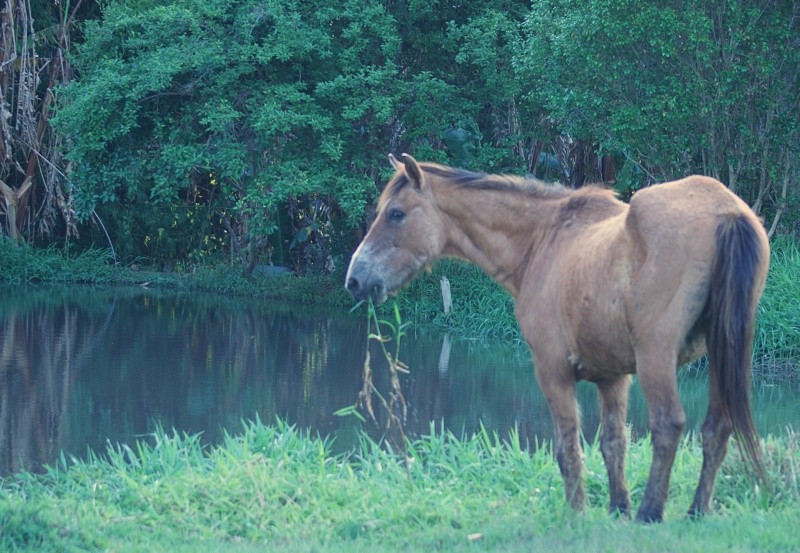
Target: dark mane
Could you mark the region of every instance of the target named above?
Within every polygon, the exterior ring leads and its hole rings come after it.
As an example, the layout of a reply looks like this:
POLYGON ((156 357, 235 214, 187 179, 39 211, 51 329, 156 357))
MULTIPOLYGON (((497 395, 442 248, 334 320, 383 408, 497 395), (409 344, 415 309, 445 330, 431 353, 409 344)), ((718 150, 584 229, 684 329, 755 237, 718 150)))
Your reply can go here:
MULTIPOLYGON (((568 196, 574 191, 559 184, 551 184, 532 178, 526 178, 510 175, 499 175, 476 172, 427 163, 421 163, 420 168, 425 172, 443 179, 449 184, 462 188, 474 190, 486 190, 515 192, 539 198, 556 198, 568 196)), ((408 184, 410 180, 402 172, 389 185, 390 196, 394 196, 408 184)))
POLYGON ((401 172, 396 175, 396 177, 387 184, 387 189, 389 193, 389 197, 395 196, 397 194, 410 182, 408 178, 404 173, 401 172))
POLYGON ((426 172, 446 179, 448 183, 463 188, 478 190, 486 190, 516 192, 531 196, 542 198, 550 198, 563 197, 568 195, 573 191, 559 184, 549 184, 534 178, 524 178, 519 176, 473 172, 467 170, 426 164, 422 164, 421 168, 426 172))

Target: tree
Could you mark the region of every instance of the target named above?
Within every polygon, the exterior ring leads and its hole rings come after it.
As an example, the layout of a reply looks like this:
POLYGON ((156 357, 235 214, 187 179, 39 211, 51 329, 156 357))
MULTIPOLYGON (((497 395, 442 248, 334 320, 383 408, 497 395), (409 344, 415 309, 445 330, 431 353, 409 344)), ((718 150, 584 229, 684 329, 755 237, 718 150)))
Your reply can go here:
MULTIPOLYGON (((799 8, 795 2, 679 0, 657 4, 649 0, 564 0, 475 2, 348 0, 335 6, 320 0, 114 0, 104 5, 102 19, 77 27, 85 39, 71 59, 76 76, 58 90, 51 151, 46 167, 53 167, 54 206, 64 205, 69 230, 81 222, 104 221, 123 261, 142 257, 165 264, 192 263, 207 255, 226 256, 252 270, 262 253, 299 271, 323 271, 343 265, 390 170, 385 155, 407 151, 417 157, 485 171, 529 173, 556 178, 572 186, 600 180, 628 190, 698 171, 718 177, 769 218, 774 231, 798 196, 798 127, 799 8)), ((8 185, 20 196, 32 151, 21 149, 19 178, 8 185)), ((86 224, 81 240, 93 241, 94 226, 86 224)), ((44 105, 48 86, 40 85, 37 103, 44 105)), ((30 214, 54 213, 37 207, 30 214)))
MULTIPOLYGON (((334 10, 326 2, 181 0, 174 2, 115 2, 105 8, 102 21, 89 23, 75 62, 81 77, 63 90, 56 125, 69 138, 76 213, 83 220, 101 206, 114 208, 117 231, 132 238, 127 254, 183 258, 229 245, 233 256, 252 267, 270 236, 283 227, 295 228, 294 245, 305 247, 322 240, 327 219, 306 224, 312 213, 328 219, 334 211, 346 222, 358 220, 375 188, 374 150, 392 124, 396 69, 392 60, 400 43, 380 3, 348 2, 334 10)), ((272 247, 283 249, 290 240, 288 236, 272 247)))
POLYGON ((677 0, 665 3, 646 0, 585 0, 577 2, 549 0, 535 3, 524 24, 525 42, 516 59, 517 67, 537 84, 531 95, 548 110, 563 136, 597 143, 598 151, 616 154, 624 159, 623 175, 633 187, 698 172, 720 178, 758 210, 771 215, 773 233, 789 202, 797 202, 800 126, 798 117, 800 50, 800 6, 796 2, 677 0))
POLYGON ((252 269, 262 249, 299 270, 320 270, 343 264, 352 244, 347 231, 365 223, 365 206, 374 199, 390 172, 385 156, 390 151, 413 151, 425 158, 498 170, 526 170, 536 158, 536 123, 520 105, 520 89, 511 64, 526 3, 501 0, 488 7, 443 3, 346 2, 335 7, 322 1, 180 0, 173 2, 130 0, 108 3, 101 21, 87 23, 86 38, 74 60, 80 76, 61 92, 56 127, 69 138, 76 213, 83 221, 96 211, 107 211, 111 234, 128 237, 119 247, 124 258, 188 259, 230 247, 233 256, 252 269))
POLYGON ((535 105, 521 102, 525 86, 517 77, 512 61, 520 42, 520 24, 528 10, 528 2, 513 0, 497 0, 485 3, 437 1, 393 3, 390 8, 398 21, 402 44, 400 61, 403 76, 409 84, 409 95, 397 116, 403 127, 402 137, 395 141, 404 150, 414 150, 416 157, 480 170, 502 172, 533 172, 543 135, 540 131, 542 115, 535 105))
POLYGON ((4 200, 4 209, 0 214, 3 231, 15 241, 32 240, 36 237, 51 239, 57 235, 69 237, 78 233, 71 203, 71 194, 63 174, 65 164, 62 158, 62 137, 55 133, 49 123, 56 87, 70 80, 72 72, 68 57, 71 47, 71 35, 76 19, 90 15, 96 8, 96 3, 80 0, 67 4, 26 0, 8 0, 0 15, 0 128, 0 191, 4 200))

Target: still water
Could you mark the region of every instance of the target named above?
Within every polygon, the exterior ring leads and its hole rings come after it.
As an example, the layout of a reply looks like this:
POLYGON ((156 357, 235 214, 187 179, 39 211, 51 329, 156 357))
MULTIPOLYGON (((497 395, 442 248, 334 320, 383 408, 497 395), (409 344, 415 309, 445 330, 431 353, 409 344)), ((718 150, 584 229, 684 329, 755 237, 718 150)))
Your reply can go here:
MULTIPOLYGON (((276 305, 269 302, 131 288, 50 287, 6 287, 0 294, 0 475, 56 463, 60 452, 82 458, 89 448, 102 453, 109 443, 131 443, 160 426, 188 433, 201 433, 207 443, 219 443, 225 431, 237 433, 243 419, 282 420, 335 438, 336 448, 352 444, 359 426, 378 437, 373 425, 335 416, 333 412, 355 402, 361 385, 361 373, 368 344, 364 317, 276 305)), ((458 341, 456 337, 413 335, 413 331, 404 340, 400 356, 412 369, 401 382, 409 407, 406 429, 411 436, 428 432, 432 423, 458 434, 475 432, 481 425, 504 436, 515 426, 528 444, 552 437, 548 411, 533 376, 529 352, 523 347, 458 341)), ((800 382, 756 381, 753 410, 761 433, 782 433, 788 425, 800 429, 800 382)), ((707 383, 702 371, 683 370, 679 385, 691 429, 699 428, 706 405, 707 383)), ((581 383, 578 391, 586 434, 593 435, 598 425, 597 397, 593 386, 581 383)), ((634 435, 646 430, 646 406, 636 385, 631 394, 629 421, 634 435)), ((378 363, 378 349, 371 349, 377 386, 385 386, 385 366, 378 363)))

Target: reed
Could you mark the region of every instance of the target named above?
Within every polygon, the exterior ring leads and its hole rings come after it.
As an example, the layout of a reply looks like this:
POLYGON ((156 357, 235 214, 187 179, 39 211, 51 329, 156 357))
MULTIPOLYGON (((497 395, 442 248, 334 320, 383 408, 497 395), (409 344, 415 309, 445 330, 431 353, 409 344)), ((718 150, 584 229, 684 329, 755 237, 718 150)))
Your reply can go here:
POLYGON ((792 360, 796 370, 797 360, 800 356, 800 277, 800 249, 795 241, 784 239, 777 239, 772 246, 772 253, 767 285, 759 307, 755 336, 754 353, 757 365, 785 365, 792 360))

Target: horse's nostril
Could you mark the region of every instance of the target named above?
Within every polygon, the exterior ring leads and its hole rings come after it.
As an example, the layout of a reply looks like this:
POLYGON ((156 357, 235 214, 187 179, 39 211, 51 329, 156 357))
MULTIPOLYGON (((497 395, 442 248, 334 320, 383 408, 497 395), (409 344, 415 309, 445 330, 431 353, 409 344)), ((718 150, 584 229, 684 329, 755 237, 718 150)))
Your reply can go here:
POLYGON ((359 280, 353 277, 351 277, 347 280, 346 284, 346 288, 349 292, 353 293, 357 292, 360 288, 359 280))

